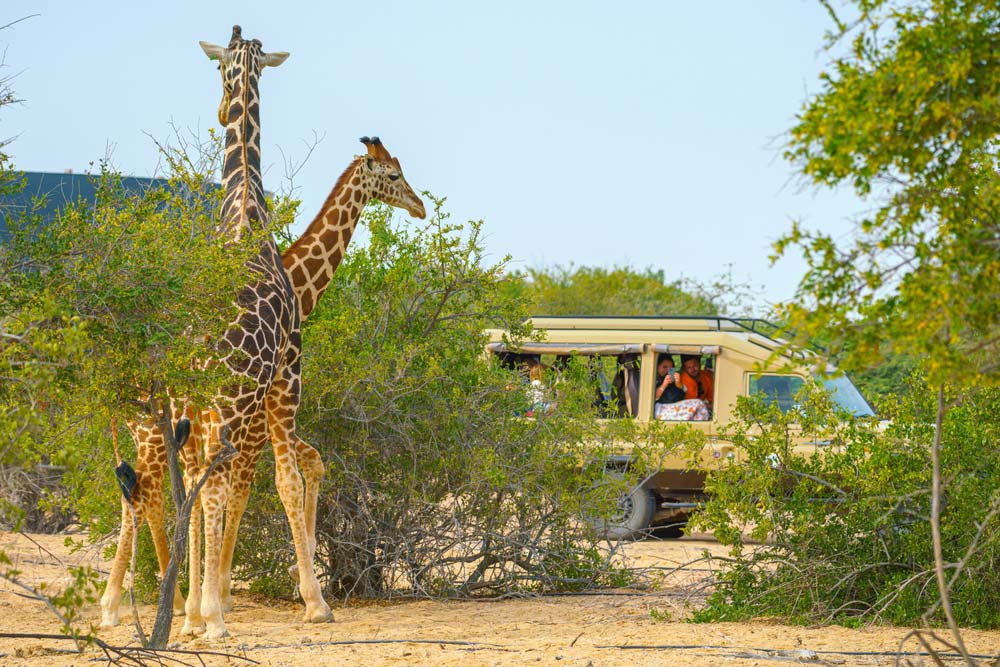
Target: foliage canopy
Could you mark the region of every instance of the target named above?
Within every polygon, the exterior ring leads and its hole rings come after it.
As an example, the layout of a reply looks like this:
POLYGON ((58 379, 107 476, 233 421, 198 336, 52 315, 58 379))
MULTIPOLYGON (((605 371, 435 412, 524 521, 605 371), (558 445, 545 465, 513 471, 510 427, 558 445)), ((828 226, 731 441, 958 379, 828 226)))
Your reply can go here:
POLYGON ((796 227, 776 243, 776 256, 800 247, 809 266, 794 302, 784 306, 780 315, 805 337, 826 339, 848 368, 872 365, 889 352, 920 359, 930 384, 994 382, 999 378, 1000 310, 996 308, 1000 287, 1000 182, 997 178, 997 135, 1000 117, 1000 29, 1000 6, 995 2, 856 0, 857 20, 838 22, 827 47, 848 47, 821 78, 822 90, 807 101, 792 129, 786 155, 811 183, 832 186, 847 184, 874 204, 871 214, 863 215, 854 241, 842 244, 827 234, 796 227))

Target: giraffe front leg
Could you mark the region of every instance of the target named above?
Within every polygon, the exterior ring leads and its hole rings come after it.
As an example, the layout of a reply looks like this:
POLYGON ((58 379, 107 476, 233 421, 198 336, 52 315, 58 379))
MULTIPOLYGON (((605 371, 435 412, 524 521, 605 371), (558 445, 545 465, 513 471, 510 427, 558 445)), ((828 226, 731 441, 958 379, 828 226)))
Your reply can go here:
POLYGON ((329 606, 322 596, 322 592, 313 567, 312 556, 306 526, 306 518, 303 505, 303 483, 295 462, 294 450, 288 443, 274 444, 276 469, 276 485, 288 519, 295 547, 298 575, 299 590, 306 607, 304 622, 326 622, 334 620, 329 606))
MULTIPOLYGON (((202 592, 201 565, 202 541, 202 509, 200 493, 194 500, 188 526, 188 554, 189 592, 185 607, 186 617, 181 633, 185 635, 196 635, 205 633, 206 624, 201 611, 202 592)), ((202 458, 202 448, 210 442, 212 424, 210 411, 198 411, 189 406, 185 414, 192 422, 191 434, 181 453, 181 458, 184 463, 184 481, 186 493, 190 494, 203 473, 202 458)))
POLYGON ((233 601, 231 589, 232 576, 231 571, 234 552, 240 523, 248 502, 250 491, 250 483, 234 480, 227 505, 225 523, 220 558, 220 602, 224 611, 230 611, 233 607, 233 601))
POLYGON ((232 577, 232 566, 238 532, 248 501, 256 465, 267 439, 267 430, 266 415, 261 410, 252 419, 248 431, 237 458, 232 461, 231 466, 230 481, 231 485, 228 498, 220 562, 220 600, 224 611, 232 610, 233 602, 231 589, 232 577))
POLYGON ((316 547, 316 528, 318 497, 319 487, 325 472, 322 460, 317 450, 296 436, 296 448, 297 458, 305 484, 304 508, 310 555, 310 562, 314 562, 316 547))

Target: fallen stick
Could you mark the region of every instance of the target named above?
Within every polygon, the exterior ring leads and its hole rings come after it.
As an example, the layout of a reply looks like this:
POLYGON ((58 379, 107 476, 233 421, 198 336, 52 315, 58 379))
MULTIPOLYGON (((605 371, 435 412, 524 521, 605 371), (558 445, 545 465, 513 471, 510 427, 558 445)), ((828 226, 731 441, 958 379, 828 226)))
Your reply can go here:
POLYGON ((145 667, 147 660, 161 664, 165 661, 188 666, 192 664, 175 657, 169 654, 188 655, 197 658, 199 663, 205 664, 201 656, 215 656, 239 659, 255 665, 260 663, 245 656, 215 651, 200 651, 177 649, 152 649, 139 647, 113 646, 95 637, 75 637, 59 634, 27 633, 0 633, 0 638, 24 639, 59 640, 81 641, 92 643, 101 649, 107 657, 109 662, 117 665, 122 663, 133 664, 139 667, 145 667))

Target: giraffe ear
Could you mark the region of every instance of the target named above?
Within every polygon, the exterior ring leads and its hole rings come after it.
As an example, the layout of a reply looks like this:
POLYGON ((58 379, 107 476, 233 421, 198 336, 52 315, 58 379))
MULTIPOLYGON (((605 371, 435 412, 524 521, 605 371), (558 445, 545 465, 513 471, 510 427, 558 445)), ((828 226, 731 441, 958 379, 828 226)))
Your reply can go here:
POLYGON ((366 166, 368 170, 373 170, 374 162, 373 158, 371 157, 366 157, 365 160, 366 166))
POLYGON ((213 60, 225 60, 227 56, 227 49, 223 47, 204 41, 200 41, 199 44, 208 57, 213 60))
POLYGON ((273 52, 271 53, 263 54, 263 66, 277 67, 283 63, 290 55, 288 52, 273 52))

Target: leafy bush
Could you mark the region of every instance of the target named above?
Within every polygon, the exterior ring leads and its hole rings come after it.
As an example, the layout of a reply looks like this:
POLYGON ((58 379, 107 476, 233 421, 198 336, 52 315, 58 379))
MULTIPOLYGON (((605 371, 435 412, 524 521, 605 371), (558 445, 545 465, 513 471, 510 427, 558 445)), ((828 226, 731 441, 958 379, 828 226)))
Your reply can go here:
MULTIPOLYGON (((138 192, 126 188, 118 175, 105 164, 96 179, 96 200, 70 202, 50 221, 32 212, 6 218, 11 237, 0 253, 0 365, 6 381, 0 384, 0 466, 7 471, 32 470, 40 464, 65 469, 59 494, 44 497, 53 510, 72 513, 98 537, 119 529, 121 495, 114 477, 116 458, 109 435, 110 423, 142 418, 150 399, 165 400, 166 390, 204 403, 229 377, 221 363, 206 369, 194 362, 214 359, 214 344, 239 312, 232 296, 246 280, 246 261, 267 230, 234 244, 219 238, 217 218, 221 192, 211 182, 212 165, 217 163, 218 141, 210 140, 205 155, 190 157, 179 150, 164 150, 171 172, 167 186, 138 192)), ((141 538, 139 589, 155 589, 155 564, 149 539, 141 538)), ((23 495, 0 507, 0 523, 15 525, 35 498, 23 495)), ((134 462, 135 448, 122 428, 120 456, 134 462)))
MULTIPOLYGON (((611 500, 600 501, 595 481, 604 470, 580 464, 611 443, 611 436, 597 432, 585 364, 575 363, 547 380, 556 410, 533 419, 522 418, 530 400, 512 375, 484 353, 484 329, 493 325, 526 337, 524 304, 505 288, 504 263, 485 264, 480 223, 454 225, 437 201, 430 221, 405 227, 393 221, 388 207, 371 207, 363 215, 372 239, 366 247, 353 246, 304 329, 303 399, 298 433, 319 450, 327 466, 318 515, 318 560, 329 591, 338 596, 443 595, 499 594, 593 586, 621 582, 621 576, 596 549, 596 539, 579 517, 593 503, 610 513, 611 500)), ((284 570, 294 560, 270 472, 260 472, 235 557, 237 576, 268 592, 288 592, 292 584, 284 570)))
MULTIPOLYGON (((729 435, 746 453, 745 463, 711 474, 706 485, 711 500, 693 522, 731 548, 731 560, 722 560, 718 588, 697 618, 702 621, 743 619, 753 616, 777 616, 800 622, 889 622, 913 625, 937 600, 930 529, 930 445, 934 431, 935 397, 926 388, 885 404, 888 426, 835 414, 823 391, 806 387, 795 409, 786 414, 760 401, 740 399, 736 410, 740 420, 729 435), (833 442, 830 446, 794 445, 808 440, 833 442)), ((996 513, 1000 503, 1000 454, 995 446, 999 424, 1000 391, 984 389, 958 397, 945 418, 942 444, 944 477, 948 480, 942 526, 946 562, 962 564, 948 570, 957 622, 978 627, 1000 626, 1000 541, 996 513)))

